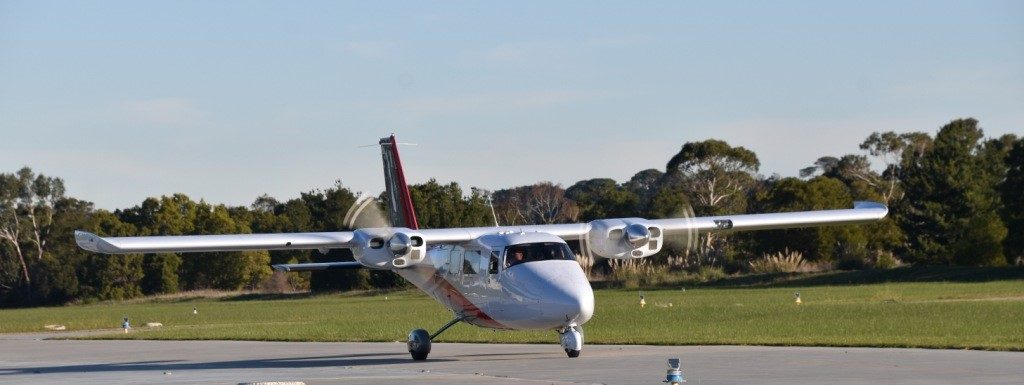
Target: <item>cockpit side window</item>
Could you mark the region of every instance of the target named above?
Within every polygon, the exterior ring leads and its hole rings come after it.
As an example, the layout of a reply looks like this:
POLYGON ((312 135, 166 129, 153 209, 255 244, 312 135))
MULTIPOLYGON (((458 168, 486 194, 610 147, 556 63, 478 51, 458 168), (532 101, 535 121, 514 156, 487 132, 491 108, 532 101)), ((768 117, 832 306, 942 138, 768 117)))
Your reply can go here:
POLYGON ((514 245, 506 247, 505 256, 505 264, 507 268, 518 264, 537 261, 550 260, 575 260, 575 256, 567 244, 554 242, 541 242, 539 243, 534 243, 514 245))

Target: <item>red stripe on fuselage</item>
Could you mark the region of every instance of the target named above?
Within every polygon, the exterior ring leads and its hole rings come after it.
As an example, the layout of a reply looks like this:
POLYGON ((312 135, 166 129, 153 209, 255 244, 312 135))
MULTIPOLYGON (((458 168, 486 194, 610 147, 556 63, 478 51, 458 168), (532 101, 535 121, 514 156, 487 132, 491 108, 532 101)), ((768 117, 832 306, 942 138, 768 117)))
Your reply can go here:
POLYGON ((414 230, 419 229, 418 222, 413 205, 410 192, 406 180, 402 164, 399 156, 398 145, 395 136, 391 134, 391 149, 395 164, 397 179, 397 186, 401 196, 403 209, 407 227, 414 230))
POLYGON ((429 282, 434 284, 461 309, 461 314, 468 316, 483 325, 491 328, 508 329, 508 327, 502 324, 480 309, 461 293, 458 289, 439 274, 434 273, 429 282))

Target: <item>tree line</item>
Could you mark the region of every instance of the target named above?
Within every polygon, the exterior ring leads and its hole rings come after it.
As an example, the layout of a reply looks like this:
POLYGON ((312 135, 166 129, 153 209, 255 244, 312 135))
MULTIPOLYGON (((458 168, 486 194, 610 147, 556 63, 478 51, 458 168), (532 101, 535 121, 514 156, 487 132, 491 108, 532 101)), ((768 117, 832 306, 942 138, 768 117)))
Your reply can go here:
MULTIPOLYGON (((793 177, 759 175, 760 163, 754 151, 715 139, 685 143, 663 168, 642 170, 623 183, 607 178, 582 180, 567 187, 548 182, 490 191, 473 188, 466 191, 456 182, 444 184, 434 179, 409 187, 422 228, 579 222, 614 217, 656 218, 846 208, 858 200, 880 201, 891 207, 888 218, 870 225, 703 235, 690 248, 668 247, 652 260, 657 263, 682 255, 695 261, 694 266, 718 265, 730 272, 741 271, 752 260, 783 251, 800 253, 806 260, 833 264, 840 268, 863 268, 894 260, 915 264, 979 266, 1019 265, 1024 257, 1024 140, 1011 134, 987 139, 975 119, 957 119, 933 133, 874 132, 859 145, 866 153, 819 157, 793 177)), ((0 299, 5 307, 123 298, 200 289, 231 290, 281 286, 319 291, 407 285, 400 277, 387 271, 356 271, 272 274, 269 264, 352 259, 349 250, 260 252, 102 255, 79 250, 72 232, 78 228, 106 236, 337 231, 359 227, 344 220, 358 197, 339 181, 332 187, 310 191, 283 202, 264 194, 248 206, 230 206, 194 200, 182 194, 147 199, 133 207, 111 211, 94 208, 92 203, 67 196, 62 179, 37 173, 26 167, 16 172, 0 174, 0 299)), ((382 206, 386 197, 383 193, 376 202, 382 206)))

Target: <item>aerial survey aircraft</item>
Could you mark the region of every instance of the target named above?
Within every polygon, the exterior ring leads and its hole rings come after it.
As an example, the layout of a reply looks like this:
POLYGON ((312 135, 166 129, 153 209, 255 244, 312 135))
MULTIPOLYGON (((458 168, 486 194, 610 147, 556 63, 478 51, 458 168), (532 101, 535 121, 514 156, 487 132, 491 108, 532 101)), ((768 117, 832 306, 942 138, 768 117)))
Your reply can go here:
POLYGON ((351 231, 303 233, 117 237, 102 237, 83 231, 75 231, 78 247, 94 252, 111 254, 316 249, 325 254, 329 249, 348 248, 353 252, 355 262, 305 263, 274 265, 275 270, 304 271, 361 268, 389 270, 398 274, 454 312, 453 319, 434 333, 419 328, 409 333, 407 347, 414 360, 425 360, 431 349, 431 341, 454 324, 462 322, 493 329, 545 329, 558 331, 561 346, 569 357, 578 357, 583 345, 583 326, 594 314, 594 298, 592 288, 567 241, 578 241, 582 252, 610 259, 636 259, 655 255, 672 238, 693 239, 694 235, 709 232, 726 232, 868 223, 882 219, 889 212, 885 205, 873 202, 855 202, 854 208, 816 211, 659 219, 627 218, 600 219, 584 223, 435 229, 420 229, 401 162, 395 135, 380 139, 384 169, 390 226, 361 228, 351 231))

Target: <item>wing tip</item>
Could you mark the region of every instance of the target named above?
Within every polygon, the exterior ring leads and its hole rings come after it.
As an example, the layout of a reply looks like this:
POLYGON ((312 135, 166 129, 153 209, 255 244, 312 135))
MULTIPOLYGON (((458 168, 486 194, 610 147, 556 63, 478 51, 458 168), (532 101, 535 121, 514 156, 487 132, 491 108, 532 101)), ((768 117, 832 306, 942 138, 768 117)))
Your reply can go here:
POLYGON ((99 237, 92 233, 80 230, 74 230, 74 237, 77 245, 82 249, 89 251, 95 252, 99 252, 98 245, 98 239, 99 237))
POLYGON ((881 211, 878 219, 884 218, 888 213, 888 207, 884 204, 879 202, 871 201, 854 201, 854 210, 879 210, 881 211))
POLYGON ((117 248, 112 245, 101 237, 90 232, 79 230, 75 230, 74 235, 76 243, 82 249, 93 252, 102 253, 113 253, 117 251, 117 248))

